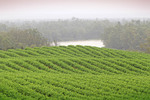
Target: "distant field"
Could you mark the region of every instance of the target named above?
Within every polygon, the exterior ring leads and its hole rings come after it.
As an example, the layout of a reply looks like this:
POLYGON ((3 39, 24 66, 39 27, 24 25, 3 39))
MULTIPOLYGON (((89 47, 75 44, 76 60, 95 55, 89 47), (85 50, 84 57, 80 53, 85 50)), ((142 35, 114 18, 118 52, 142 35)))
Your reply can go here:
POLYGON ((79 100, 77 99, 86 100, 150 100, 150 54, 141 53, 137 52, 126 51, 95 47, 87 46, 81 46, 68 46, 32 48, 27 48, 23 50, 19 49, 10 49, 6 51, 0 51, 0 100, 79 100))

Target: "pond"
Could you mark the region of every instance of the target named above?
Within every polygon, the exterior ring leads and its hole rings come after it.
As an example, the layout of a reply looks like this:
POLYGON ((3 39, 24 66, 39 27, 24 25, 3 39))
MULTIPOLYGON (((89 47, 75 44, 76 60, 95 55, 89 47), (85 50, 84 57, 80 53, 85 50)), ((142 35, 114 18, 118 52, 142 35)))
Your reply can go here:
POLYGON ((84 40, 80 41, 70 41, 58 42, 58 45, 61 46, 75 45, 89 46, 102 47, 104 47, 104 45, 102 41, 100 40, 84 40))

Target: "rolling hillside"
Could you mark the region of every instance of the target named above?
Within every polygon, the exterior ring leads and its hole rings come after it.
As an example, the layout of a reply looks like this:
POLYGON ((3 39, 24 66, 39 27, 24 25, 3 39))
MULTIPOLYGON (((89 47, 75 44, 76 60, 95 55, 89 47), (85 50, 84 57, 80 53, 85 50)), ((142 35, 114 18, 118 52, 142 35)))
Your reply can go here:
POLYGON ((27 48, 23 50, 19 49, 10 49, 6 51, 0 51, 0 100, 62 100, 77 100, 79 99, 84 100, 118 100, 149 100, 150 98, 150 55, 148 54, 128 51, 124 51, 111 49, 94 47, 86 46, 61 46, 57 47, 27 48))

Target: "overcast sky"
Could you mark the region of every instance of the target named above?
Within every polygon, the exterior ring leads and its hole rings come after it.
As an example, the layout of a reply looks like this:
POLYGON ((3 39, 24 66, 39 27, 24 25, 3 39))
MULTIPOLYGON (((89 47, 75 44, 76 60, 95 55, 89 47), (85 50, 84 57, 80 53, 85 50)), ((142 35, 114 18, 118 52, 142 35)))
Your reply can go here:
POLYGON ((77 17, 78 18, 150 18, 150 0, 0 0, 0 19, 45 19, 56 19, 77 17))

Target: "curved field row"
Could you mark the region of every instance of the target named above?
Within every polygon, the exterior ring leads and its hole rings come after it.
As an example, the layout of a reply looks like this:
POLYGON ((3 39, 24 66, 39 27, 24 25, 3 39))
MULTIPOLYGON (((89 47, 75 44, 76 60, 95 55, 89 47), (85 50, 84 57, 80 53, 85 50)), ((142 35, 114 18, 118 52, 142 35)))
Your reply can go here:
POLYGON ((23 57, 36 57, 43 56, 56 57, 60 56, 65 57, 63 56, 68 57, 86 57, 103 58, 108 58, 106 57, 113 58, 133 58, 131 59, 137 58, 135 59, 139 58, 150 59, 150 56, 144 53, 133 52, 127 51, 116 50, 104 48, 93 47, 87 46, 70 46, 66 47, 64 46, 61 46, 57 47, 47 47, 37 48, 39 47, 33 48, 27 48, 23 50, 21 49, 10 49, 6 51, 4 51, 0 50, 0 58, 13 58, 20 57, 18 58, 23 57))
POLYGON ((10 97, 10 100, 13 99, 29 99, 33 100, 44 99, 48 100, 51 99, 70 99, 77 100, 75 99, 95 100, 108 99, 106 100, 127 99, 137 99, 141 100, 150 99, 150 88, 149 83, 150 85, 150 80, 149 76, 137 76, 135 77, 134 75, 130 76, 126 75, 127 76, 121 75, 111 75, 113 76, 107 75, 96 75, 87 74, 83 75, 77 74, 70 74, 72 75, 66 74, 62 74, 42 73, 22 73, 15 74, 13 73, 0 73, 2 77, 0 78, 1 82, 0 87, 1 92, 0 97, 10 97))
POLYGON ((17 59, 18 58, 14 59, 6 60, 7 59, 0 60, 0 69, 4 71, 13 71, 32 72, 36 72, 40 73, 44 72, 59 73, 64 73, 69 74, 73 73, 84 74, 86 73, 98 75, 101 74, 124 74, 143 75, 150 75, 150 63, 145 62, 148 61, 150 62, 150 60, 147 59, 146 61, 139 61, 139 59, 122 59, 106 58, 102 59, 96 58, 35 58, 17 59))
POLYGON ((150 100, 150 55, 148 54, 136 52, 116 50, 104 48, 100 48, 87 46, 62 46, 58 47, 27 48, 23 50, 19 49, 11 49, 7 51, 0 51, 0 100, 80 100, 141 100, 150 100))

